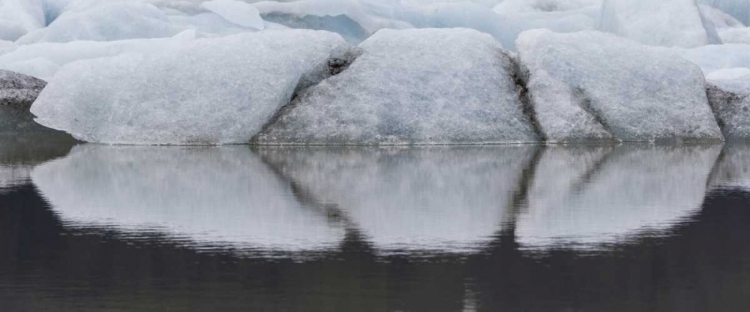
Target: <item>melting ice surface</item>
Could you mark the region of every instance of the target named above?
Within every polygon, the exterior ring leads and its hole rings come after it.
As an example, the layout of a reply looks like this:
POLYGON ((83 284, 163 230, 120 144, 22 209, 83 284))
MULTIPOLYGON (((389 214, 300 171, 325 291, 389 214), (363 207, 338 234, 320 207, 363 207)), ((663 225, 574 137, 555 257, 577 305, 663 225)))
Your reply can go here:
POLYGON ((665 230, 698 212, 710 181, 719 181, 743 159, 729 156, 718 159, 722 145, 683 147, 632 146, 566 147, 547 148, 535 146, 339 148, 265 147, 251 148, 246 146, 199 148, 169 147, 117 147, 80 144, 68 156, 36 166, 30 174, 34 184, 67 226, 108 228, 127 233, 153 231, 186 240, 191 244, 281 252, 302 252, 335 249, 354 237, 364 241, 381 254, 422 251, 460 253, 486 248, 497 236, 511 233, 522 246, 542 249, 563 243, 577 248, 621 243, 641 233, 665 230))

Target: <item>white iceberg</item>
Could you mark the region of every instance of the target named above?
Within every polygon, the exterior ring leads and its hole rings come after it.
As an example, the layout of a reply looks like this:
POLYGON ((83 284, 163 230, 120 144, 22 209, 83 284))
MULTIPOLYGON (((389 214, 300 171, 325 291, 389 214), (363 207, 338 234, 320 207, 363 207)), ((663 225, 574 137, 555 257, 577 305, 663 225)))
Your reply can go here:
POLYGON ((188 30, 172 38, 141 39, 123 40, 110 42, 78 41, 63 43, 40 43, 29 45, 21 45, 4 54, 0 54, 0 69, 5 69, 29 75, 45 80, 50 80, 62 66, 75 61, 115 56, 126 53, 166 53, 182 49, 194 41, 195 37, 195 31, 188 30))
POLYGON ((43 2, 40 0, 3 0, 0 4, 0 40, 14 41, 29 32, 46 26, 46 21, 43 9, 43 2))
POLYGON ((604 0, 598 30, 609 32, 640 42, 647 45, 664 46, 695 47, 710 44, 717 44, 721 42, 714 25, 706 18, 702 14, 695 0, 604 0))
POLYGON ((517 42, 520 62, 524 70, 535 119, 548 141, 561 142, 616 139, 624 141, 680 141, 685 140, 718 141, 723 138, 707 100, 703 74, 698 67, 666 49, 644 46, 632 41, 600 32, 587 31, 569 34, 557 34, 547 30, 533 30, 522 33, 517 42))
POLYGON ((342 73, 326 80, 302 93, 289 107, 285 108, 275 121, 256 138, 259 143, 327 144, 425 144, 531 142, 539 140, 523 110, 519 95, 521 91, 514 81, 514 66, 510 57, 491 36, 469 29, 415 29, 411 30, 381 30, 360 45, 361 55, 342 73))
POLYGON ((166 15, 154 5, 137 2, 113 2, 98 5, 86 10, 65 12, 46 27, 30 32, 16 41, 21 44, 28 44, 38 42, 67 42, 80 40, 103 41, 144 38, 170 37, 180 31, 172 30, 169 20, 166 15))
POLYGON ((330 75, 329 60, 337 55, 346 54, 350 48, 341 37, 333 33, 304 30, 268 31, 235 35, 213 39, 200 39, 179 50, 154 54, 125 54, 114 57, 75 62, 64 66, 49 83, 31 109, 42 125, 67 132, 84 141, 113 144, 217 144, 246 143, 268 122, 278 109, 289 102, 296 91, 330 75))
POLYGON ((673 148, 669 147, 645 147, 624 145, 615 149, 575 147, 571 148, 550 148, 545 151, 535 170, 535 178, 529 187, 528 204, 516 222, 516 237, 518 242, 526 248, 543 248, 567 245, 573 248, 596 248, 604 244, 622 243, 644 232, 665 230, 698 212, 705 196, 710 173, 721 150, 721 145, 673 148))
POLYGON ((750 6, 747 0, 699 0, 699 2, 707 4, 731 15, 745 24, 750 26, 750 6))
POLYGON ((214 0, 201 3, 201 7, 205 8, 217 14, 231 22, 246 27, 251 27, 255 29, 262 30, 265 28, 264 23, 257 8, 245 2, 234 0, 214 0))
POLYGON ((296 200, 291 188, 272 171, 247 147, 180 148, 176 147, 121 147, 82 145, 74 148, 69 156, 37 166, 31 173, 32 182, 67 226, 93 227, 104 226, 127 232, 154 231, 177 237, 199 246, 205 244, 264 251, 311 251, 337 247, 344 238, 344 227, 331 222, 327 216, 304 206, 296 200))

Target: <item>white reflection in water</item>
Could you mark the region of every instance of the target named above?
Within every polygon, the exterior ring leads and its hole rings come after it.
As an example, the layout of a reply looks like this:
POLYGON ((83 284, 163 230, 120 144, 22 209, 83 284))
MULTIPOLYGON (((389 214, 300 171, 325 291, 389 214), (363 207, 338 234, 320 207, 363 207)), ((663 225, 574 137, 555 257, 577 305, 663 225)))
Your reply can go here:
POLYGON ((271 148, 259 150, 262 158, 301 189, 311 200, 336 209, 380 251, 415 250, 461 251, 473 248, 491 240, 500 229, 503 220, 509 212, 514 195, 520 187, 522 170, 528 165, 537 147, 525 146, 497 147, 374 148, 351 148, 337 149, 271 148))
POLYGON ((737 144, 727 145, 723 151, 714 171, 711 178, 711 186, 715 188, 720 188, 741 189, 750 190, 750 144, 737 144))
POLYGON ((348 232, 365 240, 381 253, 412 251, 466 252, 483 248, 501 233, 515 233, 515 239, 524 246, 585 245, 614 242, 650 230, 664 229, 693 214, 701 205, 709 178, 721 146, 685 147, 676 148, 631 146, 607 147, 553 147, 545 149, 537 146, 339 148, 263 147, 254 151, 245 146, 204 148, 157 147, 120 147, 84 145, 73 149, 69 156, 36 167, 31 174, 32 180, 62 219, 77 226, 94 226, 130 231, 156 230, 200 243, 221 243, 262 250, 303 251, 337 248, 348 232))
POLYGON ((551 246, 563 244, 569 244, 591 248, 591 244, 612 243, 638 233, 666 228, 700 209, 706 190, 709 175, 722 146, 664 147, 645 147, 624 145, 611 150, 604 148, 569 148, 559 147, 546 149, 537 166, 536 173, 528 197, 528 205, 517 221, 516 235, 519 243, 528 246, 551 246))
POLYGON ((219 242, 223 244, 236 244, 263 249, 298 251, 325 248, 340 243, 344 234, 343 228, 328 223, 326 217, 301 206, 291 193, 289 186, 276 175, 246 146, 205 148, 149 147, 118 147, 86 145, 74 148, 68 157, 41 165, 32 171, 32 180, 62 219, 83 226, 97 225, 131 231, 156 229, 200 242, 219 242))

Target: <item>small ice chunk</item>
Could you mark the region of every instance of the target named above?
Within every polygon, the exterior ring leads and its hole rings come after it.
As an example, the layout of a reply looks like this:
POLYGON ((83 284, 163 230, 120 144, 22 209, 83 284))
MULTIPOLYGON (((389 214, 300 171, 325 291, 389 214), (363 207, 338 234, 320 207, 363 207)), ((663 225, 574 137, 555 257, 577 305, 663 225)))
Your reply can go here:
POLYGON ((720 39, 716 33, 715 26, 708 19, 704 18, 695 0, 604 0, 598 30, 609 32, 640 42, 647 45, 664 46, 695 47, 710 44, 721 44, 720 39))
POLYGON ((750 140, 750 68, 743 77, 734 79, 710 80, 707 94, 715 115, 722 130, 725 138, 729 141, 745 141, 750 140))
POLYGON ((362 53, 348 69, 304 92, 256 139, 261 143, 328 144, 422 144, 530 142, 539 140, 523 110, 519 96, 520 90, 513 80, 515 69, 511 58, 491 36, 469 29, 413 29, 409 30, 381 30, 359 46, 362 53))
POLYGON ((264 23, 257 8, 247 3, 235 0, 214 0, 203 2, 200 6, 211 11, 231 22, 246 27, 251 27, 260 30, 264 30, 264 23))
POLYGON ((50 82, 31 109, 40 124, 67 132, 84 141, 115 144, 201 144, 246 143, 267 123, 280 107, 289 103, 296 90, 325 78, 329 71, 328 62, 334 51, 348 51, 348 45, 340 36, 327 32, 302 30, 245 33, 220 38, 200 39, 179 50, 155 54, 124 54, 116 57, 74 62, 63 67, 50 82))
POLYGON ((8 106, 18 108, 26 111, 31 105, 45 86, 46 82, 42 80, 29 76, 5 70, 0 70, 0 106, 8 106))
POLYGON ((707 101, 703 74, 699 68, 667 49, 643 46, 634 42, 601 32, 587 31, 569 34, 559 34, 546 30, 531 30, 521 34, 517 42, 520 61, 527 72, 525 74, 535 117, 546 138, 551 141, 577 141, 618 139, 624 141, 721 140, 722 136, 707 101))

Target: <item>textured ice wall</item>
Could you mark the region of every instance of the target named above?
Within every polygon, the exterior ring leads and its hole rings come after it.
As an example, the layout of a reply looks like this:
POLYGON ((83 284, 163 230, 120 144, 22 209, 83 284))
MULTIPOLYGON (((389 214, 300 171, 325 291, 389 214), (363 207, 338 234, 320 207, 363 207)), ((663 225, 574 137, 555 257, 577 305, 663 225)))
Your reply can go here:
POLYGON ((666 46, 695 47, 708 44, 721 43, 714 25, 704 18, 695 0, 604 0, 598 30, 609 32, 649 45, 666 46))
POLYGON ((279 118, 257 138, 260 143, 334 144, 412 144, 529 142, 539 140, 524 112, 519 97, 521 91, 514 81, 514 66, 510 57, 492 37, 470 29, 419 29, 415 30, 381 30, 360 45, 361 54, 345 72, 324 81, 301 94, 289 108, 285 108, 279 118))
POLYGON ((350 49, 341 37, 333 33, 303 30, 269 31, 198 40, 182 49, 158 54, 124 54, 116 57, 95 59, 68 64, 57 73, 31 108, 40 124, 67 132, 84 141, 117 144, 212 144, 245 143, 267 123, 278 109, 289 102, 296 89, 320 80, 330 74, 329 60, 336 53, 345 53, 350 49))
POLYGON ((547 30, 533 30, 522 33, 517 43, 520 60, 524 69, 535 118, 547 139, 551 141, 578 141, 618 139, 628 141, 721 140, 722 136, 707 101, 704 78, 701 69, 666 49, 643 46, 632 41, 604 33, 588 31, 570 34, 557 34, 547 30))

